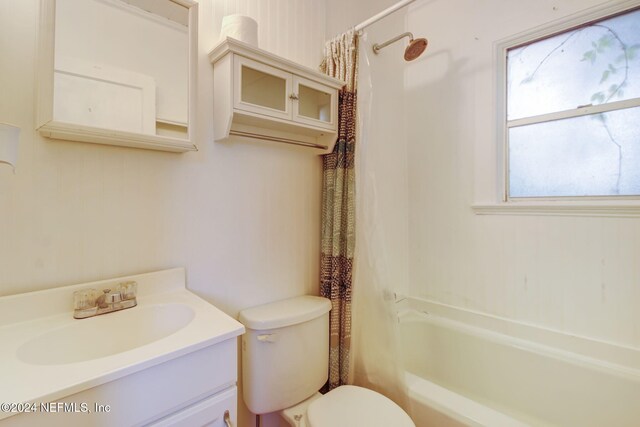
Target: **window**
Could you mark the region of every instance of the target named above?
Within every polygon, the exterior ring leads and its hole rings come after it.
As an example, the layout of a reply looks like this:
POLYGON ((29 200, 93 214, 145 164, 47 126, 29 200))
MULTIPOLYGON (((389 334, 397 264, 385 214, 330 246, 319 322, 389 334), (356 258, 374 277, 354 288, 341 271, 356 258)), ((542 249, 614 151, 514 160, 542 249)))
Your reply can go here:
POLYGON ((506 112, 505 128, 506 150, 506 199, 604 197, 609 198, 640 197, 640 8, 580 25, 559 33, 512 46, 506 48, 506 112))

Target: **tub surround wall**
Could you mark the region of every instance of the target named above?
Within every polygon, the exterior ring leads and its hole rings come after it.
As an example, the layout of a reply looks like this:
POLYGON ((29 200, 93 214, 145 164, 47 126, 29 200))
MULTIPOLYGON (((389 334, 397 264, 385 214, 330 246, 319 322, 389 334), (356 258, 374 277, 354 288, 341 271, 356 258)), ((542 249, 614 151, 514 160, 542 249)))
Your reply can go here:
POLYGON ((640 348, 640 312, 636 309, 640 296, 640 219, 622 218, 514 216, 475 216, 471 209, 472 204, 487 202, 495 190, 496 162, 494 42, 606 2, 595 0, 567 0, 515 2, 495 0, 480 3, 468 0, 450 2, 418 1, 408 9, 407 29, 430 38, 427 54, 407 67, 405 85, 409 155, 410 237, 410 272, 411 294, 458 307, 478 311, 564 332, 640 348))

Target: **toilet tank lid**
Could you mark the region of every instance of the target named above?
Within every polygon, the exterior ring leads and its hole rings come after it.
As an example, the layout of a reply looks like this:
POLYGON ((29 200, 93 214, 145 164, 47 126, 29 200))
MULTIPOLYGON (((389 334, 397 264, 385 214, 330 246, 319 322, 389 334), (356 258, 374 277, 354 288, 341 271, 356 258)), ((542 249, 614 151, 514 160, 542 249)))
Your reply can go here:
POLYGON ((323 315, 331 310, 332 306, 329 299, 322 297, 305 295, 262 305, 242 310, 239 315, 239 321, 244 324, 246 328, 254 330, 263 330, 280 328, 297 324, 312 320, 323 315))

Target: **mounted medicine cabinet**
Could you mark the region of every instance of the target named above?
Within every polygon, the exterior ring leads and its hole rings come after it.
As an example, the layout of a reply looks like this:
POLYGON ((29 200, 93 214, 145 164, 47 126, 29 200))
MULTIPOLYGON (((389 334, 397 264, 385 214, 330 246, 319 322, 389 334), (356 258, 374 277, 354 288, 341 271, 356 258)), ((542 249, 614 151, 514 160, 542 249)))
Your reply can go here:
POLYGON ((195 125, 198 3, 190 0, 41 0, 38 57, 38 85, 37 128, 40 134, 48 138, 175 152, 195 151, 195 125))
POLYGON ((345 83, 232 38, 227 38, 210 52, 209 56, 214 68, 214 128, 216 141, 226 141, 232 136, 279 142, 309 147, 319 154, 332 152, 337 137, 338 121, 338 91, 345 83))

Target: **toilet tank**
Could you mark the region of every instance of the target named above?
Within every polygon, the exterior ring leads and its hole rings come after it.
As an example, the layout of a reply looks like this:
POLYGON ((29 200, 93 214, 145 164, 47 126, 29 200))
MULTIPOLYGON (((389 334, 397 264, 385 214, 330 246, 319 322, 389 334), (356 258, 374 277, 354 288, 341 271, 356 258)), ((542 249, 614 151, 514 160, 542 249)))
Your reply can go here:
POLYGON ((262 414, 282 410, 303 401, 318 391, 328 378, 329 329, 329 312, 332 304, 328 299, 314 296, 301 296, 259 306, 240 311, 239 320, 246 326, 246 332, 242 338, 242 381, 244 402, 253 413, 262 414))

